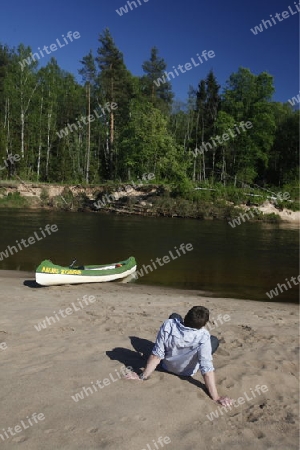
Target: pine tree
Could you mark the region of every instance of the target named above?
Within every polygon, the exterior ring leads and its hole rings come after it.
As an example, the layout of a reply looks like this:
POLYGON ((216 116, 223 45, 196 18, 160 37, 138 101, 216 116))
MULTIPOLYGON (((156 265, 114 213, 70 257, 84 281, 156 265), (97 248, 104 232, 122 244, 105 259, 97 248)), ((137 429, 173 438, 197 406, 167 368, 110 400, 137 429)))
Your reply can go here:
POLYGON ((164 73, 167 67, 166 63, 163 58, 158 57, 158 50, 155 46, 151 50, 150 59, 144 62, 142 66, 143 70, 146 75, 141 78, 142 90, 146 98, 156 107, 166 114, 170 112, 170 109, 174 95, 172 92, 172 87, 169 81, 162 83, 158 86, 154 83, 158 78, 164 79, 164 73))
MULTIPOLYGON (((96 71, 95 62, 91 49, 89 54, 83 58, 80 62, 83 66, 78 72, 82 77, 85 83, 87 99, 87 116, 89 117, 91 114, 91 86, 94 87, 96 80, 96 71)), ((87 132, 87 143, 86 158, 85 179, 86 183, 89 183, 90 174, 91 140, 91 123, 88 119, 87 132)))
POLYGON ((121 126, 129 117, 129 106, 132 95, 132 78, 125 65, 123 59, 123 54, 118 50, 108 29, 105 29, 102 35, 99 36, 100 47, 97 51, 99 56, 96 59, 100 70, 99 81, 99 85, 105 102, 111 106, 108 115, 109 135, 104 153, 104 158, 106 169, 106 178, 111 179, 115 178, 118 172, 118 148, 115 136, 116 127, 121 126), (113 109, 113 104, 117 104, 117 110, 113 109))
MULTIPOLYGON (((206 127, 206 114, 205 116, 206 108, 206 101, 207 97, 206 86, 205 80, 201 80, 198 86, 198 90, 196 94, 196 117, 195 140, 195 149, 199 148, 204 142, 207 136, 206 127)), ((199 173, 198 177, 199 181, 205 180, 206 177, 205 155, 203 151, 198 157, 199 163, 199 173)), ((195 163, 193 179, 197 176, 196 173, 197 168, 195 163)))

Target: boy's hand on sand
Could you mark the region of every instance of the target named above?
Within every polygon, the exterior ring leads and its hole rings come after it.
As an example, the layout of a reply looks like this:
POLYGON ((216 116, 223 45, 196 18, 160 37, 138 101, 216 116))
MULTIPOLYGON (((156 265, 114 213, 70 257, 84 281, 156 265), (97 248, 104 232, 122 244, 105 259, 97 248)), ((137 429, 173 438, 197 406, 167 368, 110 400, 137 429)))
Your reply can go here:
POLYGON ((128 373, 125 376, 126 379, 140 380, 141 381, 138 374, 132 371, 128 373))
POLYGON ((224 396, 220 397, 215 401, 218 403, 223 406, 231 406, 229 405, 233 404, 233 400, 228 397, 224 396))

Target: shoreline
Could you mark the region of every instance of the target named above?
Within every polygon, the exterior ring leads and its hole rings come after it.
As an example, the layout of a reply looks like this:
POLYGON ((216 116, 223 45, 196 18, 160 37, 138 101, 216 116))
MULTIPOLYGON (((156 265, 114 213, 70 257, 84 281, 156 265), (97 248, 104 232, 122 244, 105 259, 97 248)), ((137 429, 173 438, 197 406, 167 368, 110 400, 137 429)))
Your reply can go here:
POLYGON ((220 299, 226 300, 227 299, 232 299, 241 302, 270 303, 271 304, 294 305, 298 304, 298 301, 279 301, 276 296, 270 301, 262 299, 256 299, 244 297, 230 296, 225 296, 220 293, 209 290, 204 290, 192 288, 186 288, 154 284, 140 283, 121 280, 101 283, 84 283, 73 285, 42 286, 38 285, 35 280, 35 272, 31 271, 12 270, 0 269, 0 280, 5 279, 26 279, 27 284, 32 288, 39 289, 55 289, 59 288, 64 289, 82 286, 91 287, 91 290, 96 290, 102 286, 104 291, 109 291, 109 286, 114 285, 119 285, 125 288, 129 286, 134 289, 139 290, 142 292, 149 290, 155 293, 159 293, 163 291, 169 292, 170 294, 193 295, 202 296, 203 298, 220 299))
POLYGON ((135 185, 123 183, 116 187, 104 185, 86 187, 79 185, 49 185, 41 183, 14 183, 9 181, 0 183, 2 205, 0 201, 0 208, 24 209, 46 211, 56 211, 115 214, 122 215, 135 215, 147 217, 164 217, 200 220, 222 220, 227 221, 239 219, 239 217, 249 213, 252 217, 247 216, 247 221, 251 222, 300 224, 300 211, 295 211, 282 207, 276 207, 276 203, 267 199, 260 205, 256 205, 251 197, 247 197, 249 202, 251 198, 251 206, 247 206, 247 198, 238 205, 221 197, 217 200, 210 201, 202 200, 199 204, 187 199, 183 196, 176 198, 167 197, 172 201, 170 205, 165 205, 164 194, 170 195, 170 190, 167 186, 156 184, 147 184, 135 185), (20 196, 13 199, 14 194, 20 196), (10 195, 11 199, 6 202, 10 195))
POLYGON ((165 291, 171 295, 174 294, 203 296, 203 298, 220 299, 226 300, 227 299, 231 299, 242 302, 269 303, 273 305, 298 305, 298 300, 292 301, 282 301, 275 297, 271 300, 266 299, 256 299, 244 297, 240 297, 229 295, 224 296, 219 292, 216 291, 177 287, 155 284, 140 283, 121 280, 101 283, 85 283, 73 285, 65 284, 67 285, 49 286, 41 286, 36 283, 35 278, 35 272, 31 271, 10 270, 0 269, 0 280, 5 279, 26 279, 27 284, 32 288, 39 289, 56 289, 60 288, 63 290, 69 288, 75 288, 81 286, 89 288, 92 290, 97 290, 97 288, 101 288, 105 291, 109 291, 111 285, 123 286, 125 289, 129 286, 134 289, 139 290, 143 292, 148 290, 158 293, 165 291))

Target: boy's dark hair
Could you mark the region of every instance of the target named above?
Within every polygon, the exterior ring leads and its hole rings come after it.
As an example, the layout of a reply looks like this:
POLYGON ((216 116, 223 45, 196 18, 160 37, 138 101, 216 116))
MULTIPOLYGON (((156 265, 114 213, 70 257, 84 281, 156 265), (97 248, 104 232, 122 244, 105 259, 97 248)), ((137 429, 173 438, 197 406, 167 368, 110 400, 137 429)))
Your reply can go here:
POLYGON ((188 327, 193 328, 199 329, 205 326, 205 325, 209 320, 209 311, 206 307, 200 306, 195 306, 189 310, 184 319, 184 326, 188 327))

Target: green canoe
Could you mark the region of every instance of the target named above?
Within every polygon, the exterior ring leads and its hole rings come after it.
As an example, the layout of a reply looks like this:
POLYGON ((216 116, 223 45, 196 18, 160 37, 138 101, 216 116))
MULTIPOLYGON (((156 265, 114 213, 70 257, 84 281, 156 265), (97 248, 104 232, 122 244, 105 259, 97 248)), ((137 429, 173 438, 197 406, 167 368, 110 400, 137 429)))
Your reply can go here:
POLYGON ((118 262, 102 265, 73 266, 66 267, 54 264, 49 260, 42 261, 36 270, 36 282, 42 286, 46 286, 70 284, 95 283, 111 281, 124 278, 136 271, 136 262, 135 258, 131 256, 126 260, 118 262))

